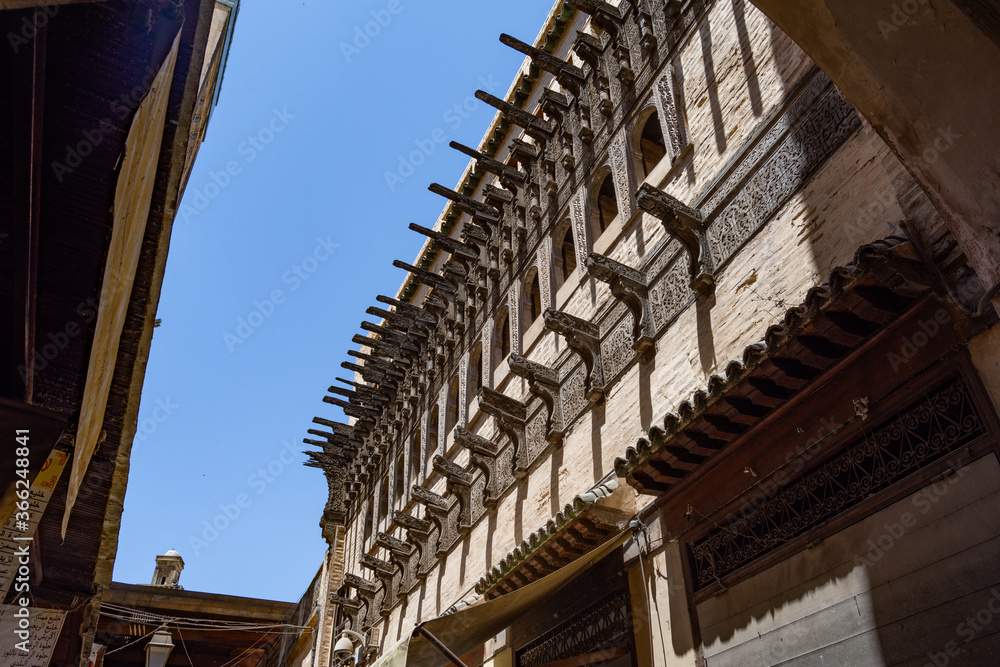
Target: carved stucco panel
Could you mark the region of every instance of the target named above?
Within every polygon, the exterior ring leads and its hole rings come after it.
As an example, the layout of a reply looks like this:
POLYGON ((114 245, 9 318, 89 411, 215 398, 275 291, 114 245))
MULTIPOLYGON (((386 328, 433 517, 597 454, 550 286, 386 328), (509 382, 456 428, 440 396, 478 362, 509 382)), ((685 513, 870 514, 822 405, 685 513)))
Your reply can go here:
POLYGON ((539 253, 536 259, 536 266, 539 276, 542 305, 542 311, 553 306, 553 298, 550 290, 553 255, 553 238, 548 234, 543 240, 540 247, 539 253))
POLYGON ((493 387, 493 365, 492 361, 493 341, 493 332, 495 327, 495 323, 492 316, 486 318, 483 326, 481 342, 483 351, 482 356, 482 378, 483 386, 488 387, 493 387))
POLYGON ((438 441, 436 444, 436 453, 442 456, 445 456, 445 444, 446 434, 445 429, 441 426, 446 422, 445 418, 447 414, 447 406, 449 383, 443 382, 438 394, 438 423, 437 427, 438 441))
POLYGON ((589 239, 589 226, 587 223, 587 193, 585 187, 581 187, 574 196, 571 203, 571 210, 576 249, 578 256, 578 266, 583 266, 585 265, 590 246, 589 239))
POLYGON ((632 336, 633 318, 629 312, 614 330, 602 341, 601 348, 602 361, 605 377, 605 383, 609 384, 628 364, 632 359, 635 353, 632 344, 632 336))
POLYGON ((649 297, 654 320, 654 327, 657 332, 677 315, 690 298, 692 293, 685 263, 682 257, 676 257, 673 263, 663 275, 650 286, 649 297))
POLYGON ((614 184, 619 204, 619 213, 623 222, 629 219, 636 208, 634 197, 634 192, 631 161, 629 157, 630 153, 628 147, 627 127, 622 127, 611 142, 609 149, 614 184))
POLYGON ((458 408, 458 424, 464 424, 467 422, 468 386, 469 352, 467 351, 461 358, 459 364, 459 385, 458 408))
POLYGON ((515 283, 510 286, 508 293, 508 315, 510 322, 510 337, 511 335, 510 348, 511 352, 521 354, 520 341, 520 317, 521 313, 520 302, 519 285, 515 283))
POLYGON ((672 65, 667 65, 654 87, 654 103, 657 108, 658 116, 663 134, 667 141, 668 157, 672 163, 688 145, 688 135, 684 116, 678 104, 678 97, 675 73, 672 65))

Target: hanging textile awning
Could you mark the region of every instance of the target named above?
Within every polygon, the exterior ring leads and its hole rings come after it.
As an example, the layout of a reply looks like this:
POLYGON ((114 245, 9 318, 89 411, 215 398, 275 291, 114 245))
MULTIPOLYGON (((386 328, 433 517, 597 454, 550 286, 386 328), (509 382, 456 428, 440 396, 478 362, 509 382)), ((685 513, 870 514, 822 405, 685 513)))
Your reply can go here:
POLYGON ((624 531, 562 568, 544 577, 497 598, 488 600, 482 598, 466 606, 418 625, 413 634, 389 649, 374 663, 374 667, 446 667, 451 661, 424 636, 418 633, 421 628, 429 633, 454 654, 461 656, 477 648, 506 628, 524 614, 586 571, 591 566, 618 549, 632 534, 628 531, 624 531))

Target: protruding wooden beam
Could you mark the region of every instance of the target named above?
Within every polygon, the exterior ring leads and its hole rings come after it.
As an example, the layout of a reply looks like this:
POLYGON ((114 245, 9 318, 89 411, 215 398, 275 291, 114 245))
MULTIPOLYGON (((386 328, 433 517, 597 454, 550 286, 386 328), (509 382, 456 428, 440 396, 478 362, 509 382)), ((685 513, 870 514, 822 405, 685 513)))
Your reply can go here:
POLYGON ((394 307, 397 311, 405 316, 410 317, 416 322, 421 322, 432 326, 436 325, 437 321, 433 314, 425 309, 419 306, 398 300, 394 298, 382 295, 378 295, 375 299, 379 302, 394 307))
POLYGON ((603 29, 607 30, 616 36, 622 25, 623 19, 623 14, 620 8, 603 0, 566 0, 566 5, 590 15, 594 23, 603 29))
POLYGON ((393 260, 393 266, 406 270, 413 275, 415 279, 433 288, 442 290, 452 294, 457 290, 456 285, 446 278, 442 276, 398 260, 393 260))
POLYGON ((518 186, 524 184, 528 178, 528 174, 505 164, 478 151, 455 141, 451 141, 448 146, 476 160, 481 167, 488 172, 496 175, 505 186, 513 190, 518 186))
POLYGON ((548 141, 555 132, 554 124, 539 118, 530 113, 492 95, 482 90, 477 90, 474 96, 500 111, 502 115, 515 124, 523 128, 528 135, 539 141, 548 141))
POLYGON ((496 226, 500 220, 500 214, 495 208, 484 203, 477 201, 466 195, 456 192, 437 183, 432 183, 427 189, 432 192, 452 201, 458 209, 472 216, 475 222, 489 228, 496 226))
POLYGON ((442 233, 422 226, 415 223, 410 223, 408 228, 429 238, 435 246, 462 260, 474 260, 478 259, 479 253, 479 249, 476 245, 452 238, 442 233))
POLYGON ((583 70, 551 54, 521 41, 507 34, 501 34, 499 39, 504 44, 528 56, 536 66, 555 75, 560 84, 577 95, 580 87, 585 81, 585 76, 583 70))

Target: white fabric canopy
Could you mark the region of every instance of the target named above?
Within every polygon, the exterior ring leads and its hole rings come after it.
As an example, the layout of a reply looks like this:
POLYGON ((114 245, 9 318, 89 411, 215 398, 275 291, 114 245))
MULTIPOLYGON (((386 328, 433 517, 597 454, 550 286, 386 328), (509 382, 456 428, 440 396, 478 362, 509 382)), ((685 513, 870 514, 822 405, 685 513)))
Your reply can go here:
MULTIPOLYGON (((622 545, 631 535, 629 531, 624 531, 614 538, 557 571, 512 592, 488 601, 484 599, 451 613, 430 620, 420 624, 459 657, 480 646, 506 628, 530 609, 580 575, 587 569, 622 545)), ((388 650, 374 663, 374 667, 446 667, 451 662, 425 638, 420 635, 406 638, 388 650)))

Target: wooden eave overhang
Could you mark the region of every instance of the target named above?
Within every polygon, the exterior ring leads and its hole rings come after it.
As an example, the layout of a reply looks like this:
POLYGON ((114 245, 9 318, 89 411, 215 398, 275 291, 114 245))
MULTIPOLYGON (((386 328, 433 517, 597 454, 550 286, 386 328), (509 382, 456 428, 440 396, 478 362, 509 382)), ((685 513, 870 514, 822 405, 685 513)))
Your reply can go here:
POLYGON ((185 652, 200 659, 202 664, 221 664, 242 665, 258 664, 266 655, 277 652, 283 638, 294 626, 296 603, 224 595, 145 585, 135 585, 113 582, 104 594, 97 629, 99 641, 114 653, 106 658, 105 664, 126 667, 143 667, 146 663, 145 641, 140 640, 163 624, 170 633, 181 664, 187 664, 185 652))
POLYGON ((828 371, 860 349, 934 291, 933 272, 921 262, 912 244, 898 237, 892 237, 860 247, 851 264, 833 269, 827 283, 810 288, 802 305, 787 310, 781 323, 769 327, 763 340, 745 348, 741 360, 730 362, 723 375, 712 375, 707 387, 669 413, 615 463, 616 473, 641 493, 664 496, 727 448, 805 391, 828 371))
POLYGON ((110 305, 103 287, 115 221, 116 190, 129 146, 126 139, 140 105, 149 97, 151 82, 167 58, 178 34, 174 74, 163 93, 166 99, 159 149, 148 149, 149 208, 134 270, 115 279, 132 278, 124 321, 117 338, 117 352, 104 370, 111 379, 101 423, 101 438, 88 463, 65 536, 60 533, 70 475, 69 464, 62 473, 34 534, 32 595, 36 606, 68 611, 52 662, 62 664, 88 651, 93 628, 80 624, 95 616, 102 590, 110 585, 142 385, 174 216, 182 191, 181 178, 213 2, 168 3, 154 12, 145 3, 109 2, 78 2, 37 14, 29 10, 0 12, 0 24, 9 28, 37 25, 36 36, 5 52, 1 78, 11 92, 0 106, 0 116, 12 130, 8 141, 0 142, 4 165, 0 173, 0 299, 15 315, 0 323, 0 356, 6 360, 0 372, 1 414, 14 415, 19 427, 31 430, 32 454, 72 453, 94 344, 97 313, 110 305), (32 152, 17 142, 32 127, 32 152), (31 290, 17 289, 20 275, 31 276, 31 290), (29 174, 38 187, 26 187, 29 174))
POLYGON ((543 526, 534 532, 489 571, 475 586, 475 592, 489 600, 518 589, 564 567, 603 544, 614 535, 620 532, 629 517, 620 510, 601 504, 602 500, 612 495, 619 487, 618 479, 612 478, 577 496, 543 526))

